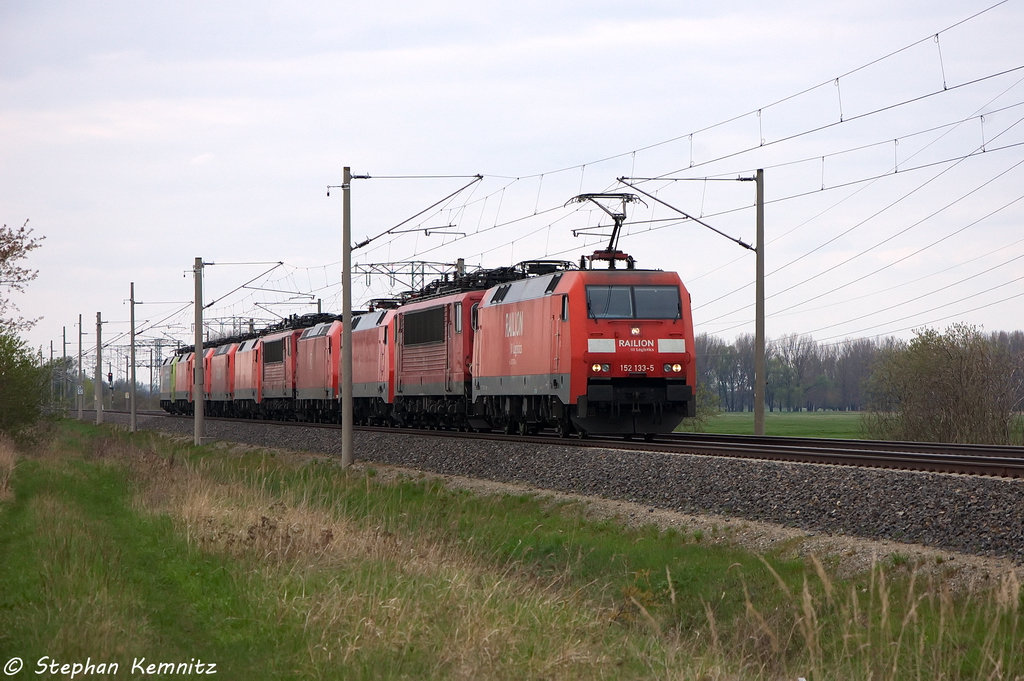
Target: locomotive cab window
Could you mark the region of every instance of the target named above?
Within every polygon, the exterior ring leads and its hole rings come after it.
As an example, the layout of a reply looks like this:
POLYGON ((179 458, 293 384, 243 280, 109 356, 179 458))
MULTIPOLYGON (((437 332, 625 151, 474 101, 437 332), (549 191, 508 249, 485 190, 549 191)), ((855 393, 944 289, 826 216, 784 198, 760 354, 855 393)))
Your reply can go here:
POLYGON ((634 318, 633 309, 631 287, 627 286, 586 286, 588 314, 591 318, 599 319, 634 318))
POLYGON ((657 285, 655 286, 586 286, 588 316, 595 319, 681 319, 681 299, 678 285, 657 285))
POLYGON ((636 314, 636 318, 659 319, 676 319, 681 318, 681 300, 678 286, 667 285, 663 286, 633 286, 636 314))
POLYGON ((477 331, 479 327, 479 303, 474 303, 471 308, 470 319, 471 323, 471 327, 473 331, 477 331))

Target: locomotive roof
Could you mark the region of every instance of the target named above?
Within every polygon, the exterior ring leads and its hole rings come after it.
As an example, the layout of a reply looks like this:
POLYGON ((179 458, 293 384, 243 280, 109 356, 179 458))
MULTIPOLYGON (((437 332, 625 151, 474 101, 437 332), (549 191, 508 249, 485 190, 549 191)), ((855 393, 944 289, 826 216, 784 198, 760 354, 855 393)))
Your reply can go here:
MULTIPOLYGON (((372 326, 379 326, 384 320, 388 311, 413 304, 472 291, 493 290, 485 299, 481 305, 502 304, 542 297, 553 293, 564 274, 584 275, 592 273, 602 275, 650 273, 664 271, 635 269, 619 270, 579 270, 574 262, 554 260, 522 261, 514 266, 492 269, 480 269, 458 275, 445 276, 428 284, 421 289, 403 293, 398 301, 388 300, 387 308, 368 311, 353 311, 353 330, 371 328, 369 318, 374 320, 372 326), (556 285, 548 287, 554 279, 556 285)), ((294 315, 259 330, 204 342, 202 348, 213 348, 236 343, 243 344, 278 332, 325 326, 341 320, 341 315, 319 313, 303 315, 294 315)), ((175 355, 183 356, 193 351, 194 344, 175 349, 175 355)), ((312 337, 308 331, 303 334, 303 338, 312 337)))
POLYGON ((585 279, 594 278, 600 280, 606 280, 613 277, 626 277, 635 280, 637 275, 668 274, 662 270, 602 270, 573 270, 566 272, 559 272, 517 281, 497 286, 489 292, 482 305, 486 307, 511 303, 540 298, 553 294, 558 290, 564 276, 567 275, 571 278, 581 277, 585 279))
MULTIPOLYGON (((235 343, 243 343, 247 341, 257 339, 277 332, 307 328, 322 323, 341 319, 340 315, 321 313, 315 313, 304 315, 292 315, 276 323, 267 326, 257 331, 248 332, 204 342, 202 348, 214 348, 235 343)), ((194 345, 181 346, 175 350, 175 354, 183 355, 194 351, 194 345)), ((353 311, 353 316, 360 313, 353 311)))
POLYGON ((401 305, 476 290, 486 290, 503 283, 525 279, 558 271, 572 270, 577 266, 570 261, 552 260, 533 260, 520 262, 513 266, 491 269, 479 269, 455 275, 446 275, 428 284, 421 289, 402 293, 401 305))
POLYGON ((486 306, 509 303, 539 298, 552 294, 556 289, 564 273, 559 272, 552 274, 530 278, 498 286, 491 291, 483 303, 486 306))
POLYGON ((371 311, 353 318, 353 322, 352 331, 363 330, 380 326, 393 308, 389 308, 371 311))

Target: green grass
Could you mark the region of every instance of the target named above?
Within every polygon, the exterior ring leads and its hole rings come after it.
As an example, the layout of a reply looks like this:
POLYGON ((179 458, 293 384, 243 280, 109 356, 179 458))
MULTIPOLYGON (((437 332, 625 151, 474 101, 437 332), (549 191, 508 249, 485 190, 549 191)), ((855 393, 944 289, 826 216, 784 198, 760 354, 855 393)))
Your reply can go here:
POLYGON ((125 673, 136 657, 169 662, 187 662, 192 658, 218 662, 240 676, 266 673, 266 669, 288 669, 277 656, 282 650, 301 649, 303 642, 262 618, 225 557, 194 550, 178 535, 170 518, 141 515, 131 507, 131 486, 121 467, 80 460, 23 460, 18 465, 14 487, 15 499, 0 518, 0 658, 15 654, 32 661, 45 655, 57 660, 118 661, 125 673), (251 647, 254 642, 264 645, 264 653, 254 658, 251 647))
POLYGON ((135 436, 65 421, 49 443, 19 457, 16 469, 0 455, 0 477, 9 472, 9 493, 0 504, 0 660, 21 655, 30 674, 43 654, 60 661, 118 661, 125 676, 133 660, 216 662, 222 678, 797 678, 973 678, 996 673, 1010 679, 1024 673, 1024 655, 1016 641, 1021 618, 1019 585, 1008 576, 989 592, 955 599, 938 583, 919 581, 909 559, 897 552, 868 574, 837 581, 817 562, 766 557, 710 543, 715 534, 625 527, 613 521, 589 519, 581 506, 525 495, 476 495, 423 477, 383 481, 371 468, 343 471, 330 459, 184 445, 143 433, 135 436))
MULTIPOLYGON (((765 434, 771 436, 810 437, 826 438, 859 439, 864 437, 861 427, 861 412, 765 412, 765 434)), ((727 412, 709 419, 705 426, 705 432, 716 434, 753 434, 754 412, 727 412)))

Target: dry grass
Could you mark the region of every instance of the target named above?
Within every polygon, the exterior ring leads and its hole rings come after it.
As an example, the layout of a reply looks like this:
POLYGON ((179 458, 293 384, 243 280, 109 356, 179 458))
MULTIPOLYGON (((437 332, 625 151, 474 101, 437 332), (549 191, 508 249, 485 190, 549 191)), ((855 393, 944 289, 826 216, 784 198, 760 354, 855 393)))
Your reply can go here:
POLYGON ((794 675, 817 679, 878 679, 882 680, 952 678, 1023 679, 1024 659, 1018 642, 1020 587, 1015 570, 1005 571, 990 588, 967 599, 955 599, 947 584, 937 578, 933 572, 908 565, 908 581, 895 589, 892 575, 903 571, 873 563, 865 583, 854 582, 842 590, 836 587, 819 561, 812 555, 810 559, 821 588, 812 588, 805 577, 801 592, 792 594, 780 579, 779 586, 787 595, 786 608, 767 617, 761 615, 747 597, 748 625, 756 623, 747 639, 733 638, 735 646, 725 654, 728 659, 744 659, 760 664, 758 678, 794 675), (799 653, 783 663, 777 652, 788 649, 799 653), (925 583, 917 582, 920 574, 925 583))
POLYGON ((360 665, 359 659, 421 654, 429 661, 429 675, 469 679, 539 677, 554 679, 604 676, 601 670, 615 669, 616 661, 636 656, 611 612, 582 601, 577 595, 520 576, 518 563, 498 568, 480 563, 449 543, 425 537, 402 535, 362 526, 312 503, 308 491, 272 495, 258 485, 217 482, 198 465, 171 464, 155 457, 135 458, 133 467, 142 484, 136 502, 149 513, 170 514, 189 543, 201 550, 229 554, 252 567, 246 577, 260 610, 284 623, 300 627, 307 644, 306 674, 328 676, 333 664, 360 665))

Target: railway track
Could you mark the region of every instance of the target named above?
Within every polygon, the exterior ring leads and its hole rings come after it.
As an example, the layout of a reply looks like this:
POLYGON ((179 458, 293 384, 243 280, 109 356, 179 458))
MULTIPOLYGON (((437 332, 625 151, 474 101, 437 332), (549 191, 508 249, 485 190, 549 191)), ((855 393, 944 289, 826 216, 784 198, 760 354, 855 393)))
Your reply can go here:
MULTIPOLYGON (((606 448, 652 452, 706 455, 724 457, 864 467, 916 471, 991 476, 1009 478, 1024 478, 1024 447, 833 439, 676 433, 658 436, 651 442, 626 440, 620 437, 592 437, 584 439, 566 439, 545 433, 525 436, 487 433, 357 426, 355 431, 414 435, 424 437, 454 438, 529 444, 606 448)), ((340 429, 341 425, 303 422, 256 421, 207 417, 209 421, 245 423, 257 425, 262 423, 309 428, 340 429)), ((171 417, 163 412, 143 412, 148 416, 171 417)))

